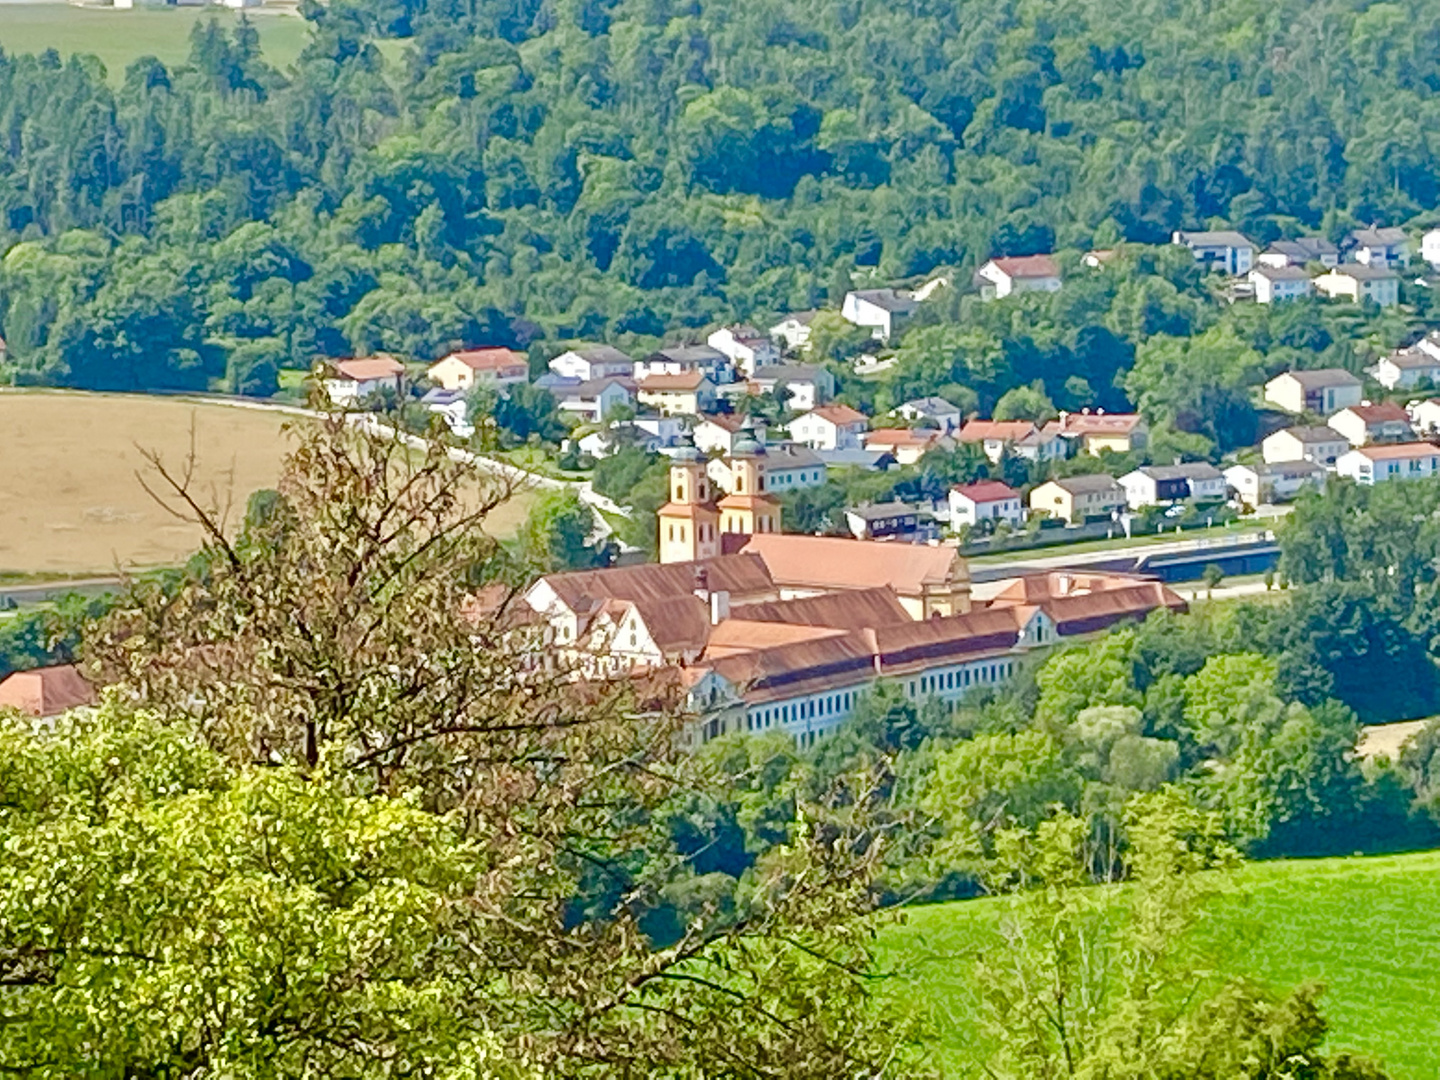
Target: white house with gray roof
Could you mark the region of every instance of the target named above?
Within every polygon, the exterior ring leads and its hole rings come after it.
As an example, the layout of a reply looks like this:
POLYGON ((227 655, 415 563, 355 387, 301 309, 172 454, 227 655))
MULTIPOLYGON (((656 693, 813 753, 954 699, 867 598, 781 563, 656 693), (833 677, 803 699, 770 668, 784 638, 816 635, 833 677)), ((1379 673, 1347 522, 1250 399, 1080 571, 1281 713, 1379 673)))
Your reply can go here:
POLYGON ((1227 494, 1225 476, 1215 466, 1200 461, 1167 466, 1145 466, 1123 476, 1119 481, 1125 491, 1127 504, 1133 509, 1184 501, 1206 502, 1223 500, 1227 494))
POLYGON ((845 296, 841 312, 843 318, 855 325, 872 329, 874 338, 887 341, 896 330, 899 321, 913 313, 919 307, 919 302, 907 292, 886 288, 851 291, 845 296))
POLYGON ((1248 273, 1255 261, 1257 246, 1240 232, 1226 230, 1214 231, 1175 231, 1172 236, 1172 243, 1187 247, 1198 262, 1202 262, 1207 270, 1223 272, 1231 276, 1242 276, 1248 273))

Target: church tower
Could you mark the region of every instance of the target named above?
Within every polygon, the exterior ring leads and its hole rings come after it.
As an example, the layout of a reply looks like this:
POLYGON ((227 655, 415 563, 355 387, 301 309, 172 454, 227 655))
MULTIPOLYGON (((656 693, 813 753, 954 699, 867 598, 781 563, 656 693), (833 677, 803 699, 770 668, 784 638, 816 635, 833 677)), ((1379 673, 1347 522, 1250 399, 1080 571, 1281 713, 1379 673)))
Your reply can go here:
POLYGON ((732 490, 718 504, 721 528, 724 533, 748 534, 781 532, 781 503, 767 490, 766 469, 766 452, 763 445, 750 438, 743 438, 735 444, 731 457, 732 490))
POLYGON ((660 563, 671 563, 713 558, 720 554, 719 527, 719 513, 712 499, 712 492, 704 457, 693 447, 686 447, 672 457, 669 480, 669 501, 657 511, 659 533, 657 549, 660 563))

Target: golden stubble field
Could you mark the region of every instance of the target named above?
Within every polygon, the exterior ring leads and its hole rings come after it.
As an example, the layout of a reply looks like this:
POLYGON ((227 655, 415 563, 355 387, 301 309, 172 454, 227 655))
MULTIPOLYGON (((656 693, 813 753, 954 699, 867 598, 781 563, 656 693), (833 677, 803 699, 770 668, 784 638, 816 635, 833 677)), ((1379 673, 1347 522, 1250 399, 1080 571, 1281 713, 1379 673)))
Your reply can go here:
MULTIPOLYGON (((0 574, 80 576, 182 563, 201 541, 199 530, 167 514, 144 490, 136 476, 147 469, 141 450, 157 450, 169 466, 179 469, 188 453, 193 425, 198 462, 196 487, 221 501, 233 495, 233 517, 239 517, 250 492, 275 485, 284 453, 292 445, 281 426, 304 420, 277 412, 156 397, 70 393, 0 392, 0 574)), ((507 536, 523 520, 527 501, 523 497, 506 506, 487 523, 490 532, 507 536)))

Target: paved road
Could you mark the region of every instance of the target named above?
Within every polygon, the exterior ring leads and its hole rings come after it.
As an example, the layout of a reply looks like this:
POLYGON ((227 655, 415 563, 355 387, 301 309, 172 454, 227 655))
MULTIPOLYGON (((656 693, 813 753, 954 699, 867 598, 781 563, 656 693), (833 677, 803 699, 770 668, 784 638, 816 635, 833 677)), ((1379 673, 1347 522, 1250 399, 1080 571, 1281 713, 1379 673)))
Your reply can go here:
POLYGON ((1022 573, 1048 569, 1079 568, 1087 564, 1097 564, 1149 556, 1213 552, 1218 555, 1242 551, 1252 545, 1273 540, 1273 533, 1261 526, 1251 532, 1215 537, 1204 537, 1161 542, 1136 542, 1097 550, 1093 549, 1066 552, 1063 547, 1046 549, 1044 554, 1029 554, 1022 551, 1003 561, 972 565, 972 579, 977 582, 992 581, 1022 573))

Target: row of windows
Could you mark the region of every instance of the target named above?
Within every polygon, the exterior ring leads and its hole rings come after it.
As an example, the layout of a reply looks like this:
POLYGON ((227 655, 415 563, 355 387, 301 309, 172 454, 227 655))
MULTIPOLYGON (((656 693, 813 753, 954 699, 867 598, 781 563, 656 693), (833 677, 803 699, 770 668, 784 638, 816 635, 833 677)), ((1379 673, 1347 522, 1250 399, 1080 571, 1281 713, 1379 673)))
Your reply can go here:
POLYGON ((1001 661, 974 668, 968 668, 927 675, 909 681, 908 692, 911 697, 922 695, 965 689, 973 685, 998 682, 1013 675, 1015 668, 1015 661, 1001 661))
MULTIPOLYGON (((674 542, 677 538, 677 527, 678 529, 678 539, 684 542, 687 538, 687 529, 684 524, 676 525, 672 522, 668 527, 668 539, 674 542)), ((706 523, 702 522, 698 527, 697 532, 698 538, 702 543, 711 540, 711 527, 706 523)))
POLYGON ((849 712, 853 705, 856 694, 853 690, 831 694, 821 698, 781 705, 777 705, 751 710, 748 717, 748 727, 750 731, 767 730, 778 724, 782 726, 802 720, 832 718, 849 712))

